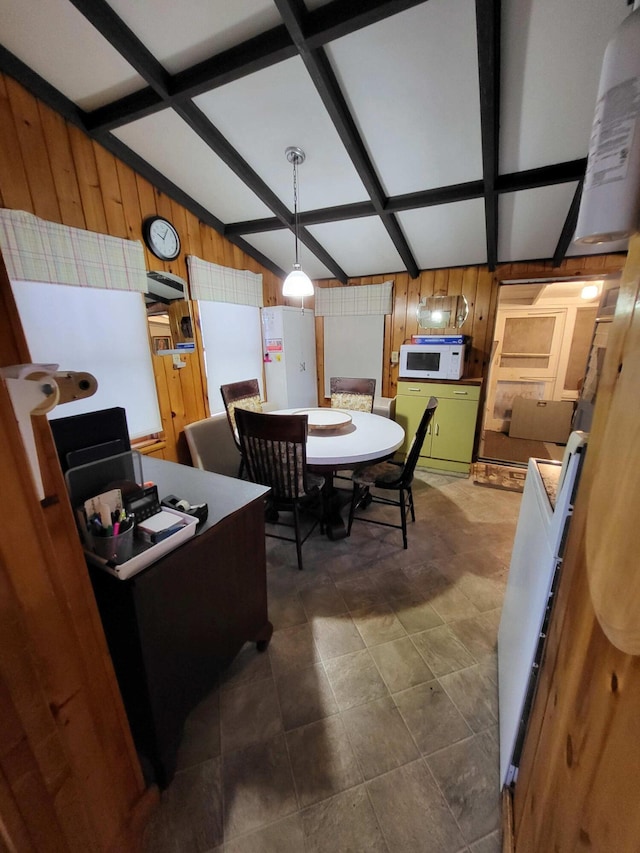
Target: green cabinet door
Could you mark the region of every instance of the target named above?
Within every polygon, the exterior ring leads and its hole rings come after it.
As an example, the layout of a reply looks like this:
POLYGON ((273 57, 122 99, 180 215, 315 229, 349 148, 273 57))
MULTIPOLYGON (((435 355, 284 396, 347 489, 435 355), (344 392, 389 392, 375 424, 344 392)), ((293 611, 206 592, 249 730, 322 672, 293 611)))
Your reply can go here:
POLYGON ((471 462, 474 440, 475 427, 478 405, 476 401, 440 398, 432 426, 433 433, 429 455, 434 459, 451 460, 467 463, 471 462))
MULTIPOLYGON (((397 452, 403 454, 408 453, 413 437, 417 430, 429 399, 424 397, 416 397, 398 396, 396 399, 396 408, 395 421, 401 425, 405 432, 405 439, 403 445, 399 448, 397 452)), ((421 452, 421 456, 429 456, 431 440, 432 424, 430 424, 421 452)))
POLYGON ((465 474, 469 473, 473 450, 480 392, 480 385, 463 385, 436 383, 426 383, 402 381, 398 385, 398 394, 396 400, 396 420, 405 429, 405 442, 397 453, 406 455, 429 399, 432 395, 438 398, 438 406, 422 447, 418 464, 422 467, 465 474))

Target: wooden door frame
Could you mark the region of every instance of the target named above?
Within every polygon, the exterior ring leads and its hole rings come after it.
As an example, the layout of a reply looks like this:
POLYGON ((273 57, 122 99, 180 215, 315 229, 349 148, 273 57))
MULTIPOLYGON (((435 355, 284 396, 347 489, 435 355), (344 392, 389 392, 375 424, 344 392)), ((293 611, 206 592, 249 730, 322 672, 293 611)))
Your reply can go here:
MULTIPOLYGON (((537 283, 548 285, 553 283, 585 281, 599 281, 620 278, 624 261, 618 261, 616 255, 604 255, 602 259, 602 269, 595 272, 591 269, 583 271, 579 268, 571 269, 575 259, 564 260, 562 268, 554 268, 543 262, 538 266, 534 263, 527 265, 526 277, 516 277, 513 271, 525 266, 525 262, 515 262, 497 269, 493 277, 491 305, 491 333, 487 337, 487 351, 486 370, 479 405, 481 414, 476 436, 476 453, 473 458, 481 458, 484 445, 484 435, 485 409, 487 401, 489 375, 494 355, 493 343, 495 338, 499 301, 499 288, 503 285, 537 283)), ((585 267, 591 259, 581 258, 585 267)))

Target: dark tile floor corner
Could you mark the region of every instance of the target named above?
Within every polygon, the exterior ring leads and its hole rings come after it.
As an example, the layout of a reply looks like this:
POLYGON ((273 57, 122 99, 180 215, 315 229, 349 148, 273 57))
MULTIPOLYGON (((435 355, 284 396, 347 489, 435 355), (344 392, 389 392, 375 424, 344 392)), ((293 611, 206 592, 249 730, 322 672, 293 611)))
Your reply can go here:
POLYGON ((220 686, 192 713, 185 728, 176 775, 146 833, 146 853, 413 853, 501 853, 498 763, 496 636, 521 494, 476 486, 471 480, 419 472, 414 485, 416 523, 409 525, 409 548, 403 551, 399 530, 355 522, 350 538, 333 542, 315 532, 303 548, 304 572, 297 571, 294 545, 267 538, 269 610, 275 633, 266 654, 248 644, 223 675, 220 686))

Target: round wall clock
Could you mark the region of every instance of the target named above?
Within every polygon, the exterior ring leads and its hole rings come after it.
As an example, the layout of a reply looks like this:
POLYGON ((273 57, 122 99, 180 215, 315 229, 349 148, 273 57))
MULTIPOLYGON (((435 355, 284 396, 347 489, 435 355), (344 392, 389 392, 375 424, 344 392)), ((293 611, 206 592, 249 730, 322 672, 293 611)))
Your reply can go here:
POLYGON ((143 237, 147 246, 154 255, 163 260, 174 260, 180 253, 180 238, 174 226, 167 220, 160 216, 151 216, 144 220, 143 225, 143 237))

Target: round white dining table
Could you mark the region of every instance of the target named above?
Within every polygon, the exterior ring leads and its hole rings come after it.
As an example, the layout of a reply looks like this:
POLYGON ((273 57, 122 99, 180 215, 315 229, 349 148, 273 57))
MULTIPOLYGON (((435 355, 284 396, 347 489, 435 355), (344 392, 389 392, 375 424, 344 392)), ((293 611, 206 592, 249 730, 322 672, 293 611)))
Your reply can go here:
POLYGON ((324 408, 278 410, 271 414, 285 414, 308 413, 310 422, 306 448, 307 464, 311 466, 338 469, 390 455, 402 445, 405 436, 403 428, 391 419, 370 413, 324 408), (350 418, 349 422, 332 430, 323 424, 323 428, 313 428, 314 412, 318 412, 318 420, 322 420, 322 414, 342 412, 350 418))

